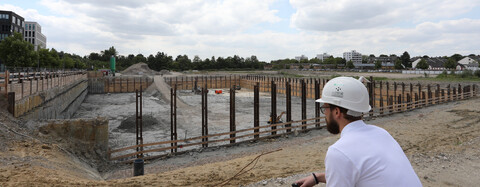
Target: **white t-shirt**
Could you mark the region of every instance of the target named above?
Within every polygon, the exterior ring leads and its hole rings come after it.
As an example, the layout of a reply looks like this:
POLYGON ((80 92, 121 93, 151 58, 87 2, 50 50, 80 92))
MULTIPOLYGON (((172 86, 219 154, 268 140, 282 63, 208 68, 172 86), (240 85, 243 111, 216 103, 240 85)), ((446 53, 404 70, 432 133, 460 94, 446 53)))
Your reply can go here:
POLYGON ((327 186, 337 186, 346 187, 350 186, 363 187, 384 187, 401 186, 410 187, 423 186, 412 167, 408 159, 399 145, 387 131, 379 127, 365 124, 362 120, 358 120, 351 123, 344 127, 341 133, 341 138, 334 144, 329 147, 327 153, 325 160, 327 186))

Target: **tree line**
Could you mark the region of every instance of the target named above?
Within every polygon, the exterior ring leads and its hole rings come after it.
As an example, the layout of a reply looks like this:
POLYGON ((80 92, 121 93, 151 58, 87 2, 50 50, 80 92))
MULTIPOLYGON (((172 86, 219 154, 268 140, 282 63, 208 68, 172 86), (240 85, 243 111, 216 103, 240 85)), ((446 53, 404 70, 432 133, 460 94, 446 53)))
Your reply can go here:
POLYGON ((55 50, 54 48, 50 49, 40 49, 35 52, 33 44, 24 40, 20 33, 14 33, 13 35, 6 38, 0 42, 0 63, 11 69, 31 67, 33 68, 70 69, 85 69, 96 70, 110 67, 110 57, 113 56, 116 58, 116 70, 121 71, 134 64, 142 62, 148 64, 149 68, 157 71, 164 70, 173 70, 177 71, 194 70, 226 70, 241 69, 245 70, 250 69, 263 69, 265 62, 259 61, 257 57, 253 55, 249 57, 244 58, 237 55, 226 57, 214 57, 202 59, 196 55, 192 60, 186 55, 179 55, 175 58, 163 52, 158 52, 154 55, 152 54, 145 56, 142 54, 130 54, 126 56, 118 55, 118 51, 113 46, 108 49, 98 52, 93 52, 82 57, 78 55, 55 50))
MULTIPOLYGON (((94 52, 82 57, 78 55, 55 50, 55 48, 34 50, 34 46, 30 43, 24 40, 20 33, 15 33, 0 42, 0 63, 10 68, 21 67, 30 67, 66 69, 85 69, 96 70, 110 67, 109 61, 111 56, 116 57, 116 70, 121 71, 134 64, 142 62, 148 64, 149 68, 157 71, 164 70, 173 70, 177 71, 194 70, 212 70, 263 69, 267 62, 259 61, 255 55, 244 58, 237 55, 226 57, 214 57, 202 59, 198 56, 194 56, 192 60, 186 55, 178 55, 175 58, 163 52, 159 52, 145 56, 141 54, 118 55, 118 51, 113 46, 98 53, 94 52)), ((340 57, 331 57, 321 60, 317 58, 296 60, 297 59, 286 59, 272 60, 273 69, 288 69, 291 64, 322 64, 327 65, 332 68, 346 68, 351 69, 355 68, 353 62, 340 57)), ((406 50, 399 58, 394 54, 388 56, 383 54, 378 57, 389 57, 393 59, 395 69, 415 68, 420 69, 428 69, 428 64, 426 60, 429 57, 425 55, 421 61, 413 68, 409 53, 406 50)), ((445 56, 446 62, 444 65, 446 69, 455 69, 457 62, 465 56, 459 54, 455 54, 449 57, 445 56)), ((371 54, 362 56, 362 63, 373 63, 368 60, 376 57, 375 55, 371 54)), ((375 69, 382 69, 382 62, 377 60, 373 62, 375 69)), ((311 67, 301 67, 304 68, 313 68, 311 67)))

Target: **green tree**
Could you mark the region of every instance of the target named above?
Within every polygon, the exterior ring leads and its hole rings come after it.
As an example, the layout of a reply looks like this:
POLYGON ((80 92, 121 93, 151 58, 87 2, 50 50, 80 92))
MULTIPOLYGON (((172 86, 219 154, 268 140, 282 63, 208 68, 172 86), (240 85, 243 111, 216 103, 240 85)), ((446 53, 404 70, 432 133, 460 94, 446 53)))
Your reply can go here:
POLYGON ((101 60, 105 61, 109 61, 112 55, 115 57, 119 54, 118 53, 114 46, 113 46, 108 49, 103 51, 101 51, 101 60))
POLYGON ((50 50, 48 49, 44 49, 42 48, 38 50, 39 60, 40 65, 38 66, 42 67, 46 67, 49 66, 49 62, 53 61, 54 60, 51 54, 50 55, 50 50))
POLYGON ((458 54, 455 54, 450 57, 452 58, 457 62, 464 58, 462 55, 458 54))
POLYGON ((376 62, 375 60, 375 69, 377 69, 377 70, 382 68, 382 62, 377 60, 376 62))
POLYGON ((192 63, 190 59, 189 59, 187 55, 178 55, 176 59, 175 60, 175 64, 179 65, 177 67, 177 68, 182 71, 185 70, 190 70, 191 68, 192 63))
POLYGON ((53 48, 51 50, 50 48, 50 53, 49 51, 51 58, 52 56, 51 61, 49 61, 46 67, 55 68, 60 68, 60 62, 61 64, 60 60, 61 61, 57 51, 53 48))
POLYGON ((352 61, 351 60, 346 63, 346 68, 351 69, 355 68, 355 67, 352 61))
POLYGON ((408 52, 406 50, 400 57, 401 63, 407 68, 411 68, 412 66, 411 62, 410 61, 410 56, 408 52))
POLYGON ((396 69, 403 69, 404 67, 402 65, 402 61, 399 59, 398 58, 395 62, 394 67, 396 69))
POLYGON ((448 57, 447 62, 444 63, 444 67, 447 69, 455 69, 457 64, 457 61, 453 58, 449 58, 448 57))
POLYGON ((414 67, 418 69, 422 69, 424 70, 429 68, 429 66, 425 59, 421 59, 419 63, 414 67))
POLYGON ((71 55, 64 55, 63 59, 62 57, 63 67, 66 69, 70 69, 75 67, 75 61, 69 56, 71 55))
POLYGON ((13 35, 8 37, 1 41, 0 46, 0 58, 6 66, 21 67, 29 67, 34 66, 37 62, 37 58, 38 58, 37 54, 34 50, 34 46, 30 43, 24 40, 20 33, 15 32, 13 35))

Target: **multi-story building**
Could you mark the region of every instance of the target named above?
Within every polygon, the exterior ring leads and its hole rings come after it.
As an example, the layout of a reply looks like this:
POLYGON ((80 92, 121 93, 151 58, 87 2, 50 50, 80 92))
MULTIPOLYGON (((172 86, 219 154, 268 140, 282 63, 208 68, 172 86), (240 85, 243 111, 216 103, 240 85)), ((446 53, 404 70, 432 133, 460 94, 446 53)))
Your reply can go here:
POLYGON ((333 56, 326 53, 322 53, 324 54, 317 54, 316 58, 317 56, 317 60, 318 59, 322 60, 323 62, 323 60, 331 57, 333 56))
POLYGON ((361 53, 360 53, 355 50, 350 51, 352 52, 345 52, 343 53, 343 57, 347 62, 351 60, 354 64, 361 64, 362 62, 362 57, 361 53))
POLYGON ((36 22, 26 21, 25 24, 25 31, 24 35, 25 41, 27 41, 33 44, 36 52, 39 48, 46 48, 46 39, 45 35, 42 34, 41 26, 36 22))
POLYGON ((24 27, 25 23, 24 22, 24 18, 11 11, 6 11, 0 10, 0 42, 5 38, 6 38, 11 35, 15 32, 21 33, 23 37, 24 31, 24 27))
POLYGON ((304 55, 300 55, 302 56, 297 56, 294 58, 298 61, 300 61, 304 59, 309 60, 307 59, 309 58, 304 55))

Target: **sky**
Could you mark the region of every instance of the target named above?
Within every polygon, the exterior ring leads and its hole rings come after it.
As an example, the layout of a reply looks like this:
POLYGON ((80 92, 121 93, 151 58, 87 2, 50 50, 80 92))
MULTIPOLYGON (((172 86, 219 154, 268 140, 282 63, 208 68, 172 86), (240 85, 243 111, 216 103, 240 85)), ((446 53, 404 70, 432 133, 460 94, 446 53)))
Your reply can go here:
POLYGON ((480 0, 293 0, 66 0, 0 0, 0 10, 13 11, 28 20, 38 22, 42 27, 42 32, 47 38, 47 47, 83 56, 94 52, 98 53, 114 45, 120 55, 139 54, 147 55, 163 52, 174 57, 186 54, 191 60, 196 55, 203 59, 213 57, 226 57, 236 55, 246 58, 255 55, 259 60, 268 62, 303 55, 313 59, 317 54, 327 53, 336 57, 342 57, 344 52, 355 50, 365 55, 395 54, 399 56, 406 51, 413 57, 426 55, 431 56, 450 56, 457 53, 463 55, 480 54, 480 0))

